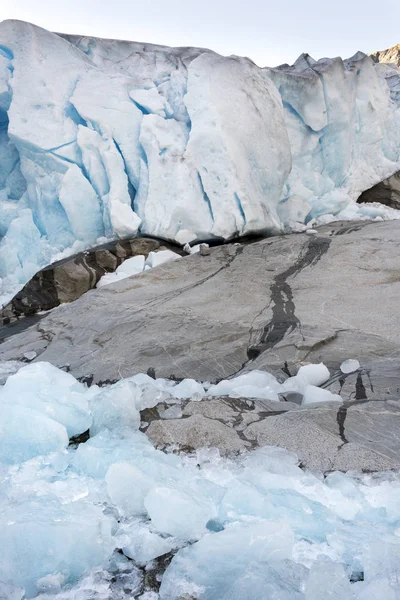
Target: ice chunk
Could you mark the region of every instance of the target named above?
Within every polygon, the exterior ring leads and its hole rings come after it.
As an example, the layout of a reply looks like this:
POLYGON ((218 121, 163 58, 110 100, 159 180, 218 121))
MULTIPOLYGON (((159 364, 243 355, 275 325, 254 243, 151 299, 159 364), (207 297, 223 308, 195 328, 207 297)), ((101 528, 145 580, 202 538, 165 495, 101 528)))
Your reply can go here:
POLYGON ((131 382, 123 380, 112 386, 103 390, 92 398, 90 405, 92 416, 92 423, 90 427, 90 435, 95 435, 103 428, 110 429, 114 429, 122 427, 129 427, 133 429, 138 429, 140 425, 140 414, 136 407, 136 403, 141 395, 140 389, 131 382))
POLYGON ((96 286, 98 288, 102 287, 115 282, 140 273, 144 271, 145 257, 142 255, 138 255, 126 260, 117 268, 115 272, 106 274, 101 277, 96 286))
POLYGON ((148 476, 138 469, 134 464, 124 463, 116 463, 111 465, 107 472, 106 476, 107 490, 110 497, 122 515, 127 516, 136 516, 146 513, 144 500, 149 491, 154 487, 154 481, 148 476))
POLYGON ((283 382, 281 389, 281 393, 284 394, 287 392, 292 392, 297 394, 304 395, 305 390, 309 382, 303 377, 299 375, 295 375, 297 376, 290 377, 283 382))
POLYGON ((141 255, 138 255, 127 259, 115 270, 118 274, 122 273, 128 276, 137 275, 135 274, 141 273, 144 269, 145 260, 145 256, 141 255))
POLYGON ((128 276, 122 273, 118 274, 115 272, 111 272, 113 273, 107 273, 100 278, 96 285, 97 288, 101 288, 108 285, 115 283, 128 277, 128 276))
POLYGON ((126 260, 117 268, 115 272, 103 275, 97 284, 96 287, 100 288, 128 277, 136 275, 144 271, 182 257, 180 255, 169 250, 162 250, 160 251, 150 252, 147 259, 142 255, 136 256, 126 260))
POLYGON ((185 379, 171 389, 170 392, 175 398, 182 399, 189 398, 193 400, 200 400, 205 394, 205 390, 201 384, 192 379, 185 379))
POLYGON ((35 351, 30 351, 25 353, 24 352, 24 357, 29 361, 34 360, 32 359, 36 358, 37 354, 35 351))
POLYGON ((209 520, 217 516, 217 511, 213 502, 209 501, 205 498, 201 498, 191 493, 190 490, 185 491, 169 487, 156 487, 149 492, 145 499, 145 506, 153 525, 157 531, 185 540, 189 540, 196 539, 206 532, 206 525, 209 520))
POLYGON ((390 581, 387 579, 378 579, 370 583, 364 582, 356 583, 354 587, 356 588, 357 600, 398 600, 398 595, 396 592, 396 585, 392 586, 390 581))
POLYGON ((368 583, 372 582, 377 579, 388 579, 395 588, 400 589, 400 538, 393 538, 389 541, 371 541, 363 550, 364 580, 368 583))
POLYGON ((47 594, 54 594, 60 592, 62 586, 65 582, 65 576, 61 573, 57 573, 42 577, 42 578, 38 579, 37 583, 37 587, 38 591, 47 594))
POLYGON ((224 380, 215 385, 211 386, 208 390, 208 395, 213 396, 235 395, 236 397, 251 394, 247 397, 262 398, 266 398, 272 400, 279 400, 278 394, 281 390, 281 386, 274 376, 267 372, 254 370, 229 380, 224 380))
POLYGON ((181 258, 180 255, 170 250, 161 250, 155 251, 150 252, 146 261, 146 266, 153 268, 171 261, 181 258))
POLYGON ((182 409, 180 405, 176 404, 167 409, 164 410, 158 409, 159 414, 162 419, 177 419, 182 417, 182 409))
POLYGON ((313 385, 309 385, 305 388, 304 395, 302 401, 302 405, 306 405, 315 403, 334 402, 344 402, 340 395, 334 394, 329 391, 313 385))
POLYGON ((0 600, 22 600, 24 593, 24 589, 20 587, 0 581, 0 600))
POLYGON ((21 407, 27 407, 36 411, 65 426, 70 438, 89 429, 92 421, 87 400, 88 393, 84 385, 80 383, 71 375, 55 367, 49 363, 37 362, 26 366, 18 371, 15 375, 10 376, 4 386, 0 391, 0 405, 17 405, 21 407))
POLYGON ((130 430, 109 430, 103 429, 95 436, 91 438, 85 443, 79 445, 72 459, 72 465, 77 472, 91 477, 104 479, 108 469, 114 463, 133 460, 144 453, 155 451, 147 437, 142 433, 138 431, 133 432, 130 430))
POLYGON ((350 359, 343 361, 340 366, 340 370, 344 373, 346 374, 351 373, 356 371, 360 368, 360 364, 358 360, 350 359))
POLYGON ((305 571, 303 567, 290 562, 294 538, 293 533, 286 523, 255 520, 249 523, 236 524, 219 533, 207 535, 195 544, 179 551, 173 559, 163 578, 160 590, 160 600, 176 600, 186 594, 201 598, 228 598, 234 600, 240 600, 244 598, 274 598, 281 600, 301 600, 300 586, 305 571))
POLYGON ((309 384, 315 386, 319 386, 329 379, 330 373, 326 366, 322 363, 317 364, 312 364, 301 366, 298 371, 297 376, 304 378, 309 384))
POLYGON ((69 440, 66 428, 59 423, 35 410, 22 406, 3 403, 0 406, 0 462, 9 463, 19 463, 36 456, 62 450, 68 445, 69 440))
POLYGON ((144 565, 154 559, 170 552, 175 545, 172 539, 166 539, 154 533, 150 532, 147 526, 139 522, 134 523, 122 526, 118 532, 118 535, 121 535, 122 549, 125 555, 134 560, 138 564, 144 565))
POLYGON ((111 520, 103 515, 101 508, 82 501, 74 502, 64 506, 54 501, 41 499, 41 501, 29 501, 8 506, 0 515, 0 535, 2 542, 0 549, 0 577, 3 581, 24 587, 28 597, 32 597, 37 590, 37 582, 44 577, 62 572, 66 582, 74 581, 90 568, 104 564, 111 554, 115 546, 111 533, 111 520))
POLYGON ((323 598, 328 598, 331 600, 353 600, 355 598, 349 578, 342 565, 328 560, 319 559, 315 562, 312 567, 308 576, 305 589, 305 600, 320 600, 323 598))

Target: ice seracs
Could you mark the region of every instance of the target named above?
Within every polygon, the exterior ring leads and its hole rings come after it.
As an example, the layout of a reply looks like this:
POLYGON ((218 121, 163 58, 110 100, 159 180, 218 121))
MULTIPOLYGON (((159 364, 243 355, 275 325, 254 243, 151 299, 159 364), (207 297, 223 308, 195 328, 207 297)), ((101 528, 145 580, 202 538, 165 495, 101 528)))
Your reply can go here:
POLYGON ((313 224, 334 219, 397 218, 400 213, 388 208, 355 204, 361 193, 400 170, 399 68, 377 63, 361 52, 346 61, 339 58, 316 61, 304 54, 293 65, 261 70, 248 59, 236 57, 224 58, 206 49, 176 48, 52 33, 19 20, 0 23, 0 259, 1 295, 4 301, 61 251, 72 254, 74 243, 83 248, 95 245, 99 238, 129 237, 139 232, 185 244, 208 239, 226 239, 253 232, 311 229, 313 224))

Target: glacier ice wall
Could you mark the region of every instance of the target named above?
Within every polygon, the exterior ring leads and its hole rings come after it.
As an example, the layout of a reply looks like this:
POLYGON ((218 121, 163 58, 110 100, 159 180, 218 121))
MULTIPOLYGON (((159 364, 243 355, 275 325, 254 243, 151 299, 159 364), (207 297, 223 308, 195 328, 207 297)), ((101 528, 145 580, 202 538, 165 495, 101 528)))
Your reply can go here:
POLYGON ((400 69, 376 63, 360 52, 349 60, 323 59, 317 62, 303 54, 294 65, 262 70, 248 59, 235 57, 224 58, 208 50, 170 47, 56 34, 20 21, 4 21, 0 26, 0 295, 14 292, 39 269, 57 256, 93 245, 101 238, 127 237, 139 231, 184 243, 191 240, 297 228, 316 219, 384 215, 383 209, 354 205, 360 193, 400 170, 400 69))

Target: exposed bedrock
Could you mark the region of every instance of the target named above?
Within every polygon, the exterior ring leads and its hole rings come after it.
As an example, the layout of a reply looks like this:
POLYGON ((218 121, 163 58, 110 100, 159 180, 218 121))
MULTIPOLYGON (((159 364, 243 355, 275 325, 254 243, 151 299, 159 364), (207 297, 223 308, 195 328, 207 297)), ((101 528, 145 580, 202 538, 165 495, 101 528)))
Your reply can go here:
POLYGON ((7 324, 21 317, 36 314, 37 312, 49 310, 63 303, 73 302, 89 290, 95 288, 97 283, 105 273, 114 272, 118 266, 128 258, 139 255, 147 257, 150 252, 161 249, 161 243, 156 240, 138 237, 130 240, 122 240, 105 244, 57 262, 39 271, 15 296, 12 301, 1 310, 2 323, 7 324))
MULTIPOLYGON (((100 289, 92 290, 71 304, 59 306, 32 327, 5 340, 0 346, 0 360, 19 359, 28 351, 37 352, 37 358, 71 370, 75 376, 92 378, 96 382, 115 379, 154 369, 157 376, 191 377, 195 379, 216 381, 247 369, 261 368, 283 376, 287 369, 293 374, 301 363, 323 361, 334 372, 346 358, 358 358, 365 371, 360 382, 355 376, 334 384, 331 391, 340 392, 344 398, 397 399, 400 387, 400 346, 398 332, 398 300, 400 292, 400 247, 398 221, 379 223, 337 223, 320 228, 315 236, 303 234, 279 236, 248 244, 232 244, 211 248, 209 256, 192 255, 100 289)), ((9 334, 8 327, 3 327, 1 338, 9 334)))

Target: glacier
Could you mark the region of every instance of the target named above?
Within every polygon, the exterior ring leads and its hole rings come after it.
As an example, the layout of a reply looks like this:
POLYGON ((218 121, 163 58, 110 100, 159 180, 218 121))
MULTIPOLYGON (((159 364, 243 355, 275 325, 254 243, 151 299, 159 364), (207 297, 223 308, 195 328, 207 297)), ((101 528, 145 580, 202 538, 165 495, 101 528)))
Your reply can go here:
POLYGON ((313 59, 304 53, 292 67, 260 68, 247 58, 223 57, 209 50, 193 48, 169 48, 155 45, 52 33, 25 22, 5 21, 0 24, 0 294, 5 303, 40 268, 54 260, 108 239, 131 237, 138 232, 184 244, 207 239, 227 239, 248 234, 294 231, 330 220, 399 218, 399 211, 375 205, 356 205, 359 194, 400 170, 400 69, 394 65, 378 64, 361 52, 349 59, 313 59))
MULTIPOLYGON (((47 363, 1 365, 3 371, 11 373, 0 390, 0 598, 7 600, 126 600, 133 597, 141 600, 226 599, 320 600, 327 595, 334 600, 398 600, 400 596, 400 476, 398 472, 369 474, 332 472, 325 475, 300 468, 297 455, 270 445, 224 458, 216 448, 204 448, 188 454, 160 451, 140 430, 140 411, 162 401, 173 404, 177 399, 213 393, 212 385, 188 380, 178 383, 139 374, 102 388, 95 385, 89 388, 67 373, 47 363), (164 557, 166 561, 159 591, 150 589, 143 578, 164 557), (89 427, 90 437, 77 439, 89 427)), ((272 375, 260 371, 247 374, 247 386, 274 394, 272 375)), ((322 364, 309 366, 296 376, 308 383, 322 381, 330 374, 322 364)), ((222 383, 226 392, 238 393, 245 382, 241 376, 222 383)))

